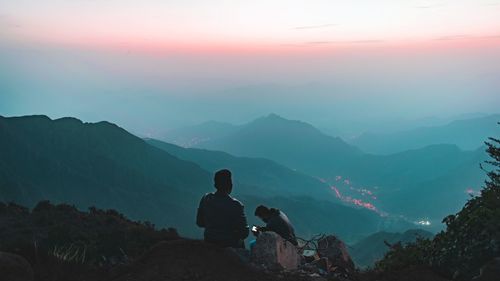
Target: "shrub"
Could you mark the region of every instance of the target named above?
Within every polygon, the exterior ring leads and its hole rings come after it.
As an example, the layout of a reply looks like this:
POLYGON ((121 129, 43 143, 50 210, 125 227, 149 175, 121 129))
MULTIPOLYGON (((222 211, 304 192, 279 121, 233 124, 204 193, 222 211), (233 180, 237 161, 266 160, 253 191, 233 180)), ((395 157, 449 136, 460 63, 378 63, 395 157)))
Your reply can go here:
POLYGON ((419 240, 415 243, 400 247, 395 247, 388 252, 384 258, 376 264, 376 269, 384 271, 396 270, 413 265, 423 265, 428 266, 445 275, 456 279, 467 280, 478 274, 481 266, 496 257, 500 257, 500 154, 499 139, 490 138, 490 142, 486 142, 487 151, 492 160, 486 162, 491 168, 487 173, 489 179, 485 183, 485 187, 481 190, 481 194, 470 199, 465 205, 461 211, 454 215, 447 216, 443 221, 447 229, 437 234, 433 240, 419 240))

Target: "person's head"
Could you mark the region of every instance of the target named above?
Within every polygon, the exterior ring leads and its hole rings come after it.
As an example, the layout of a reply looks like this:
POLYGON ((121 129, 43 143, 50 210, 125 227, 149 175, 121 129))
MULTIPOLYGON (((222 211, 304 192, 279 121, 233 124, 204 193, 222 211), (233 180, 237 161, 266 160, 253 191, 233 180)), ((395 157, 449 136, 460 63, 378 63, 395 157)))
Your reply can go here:
POLYGON ((272 210, 267 207, 263 205, 261 205, 257 207, 254 214, 258 217, 265 222, 267 222, 271 216, 272 214, 272 210))
POLYGON ((232 182, 231 173, 228 169, 223 169, 216 172, 214 178, 214 185, 217 190, 217 191, 222 192, 228 194, 230 194, 232 190, 232 182))

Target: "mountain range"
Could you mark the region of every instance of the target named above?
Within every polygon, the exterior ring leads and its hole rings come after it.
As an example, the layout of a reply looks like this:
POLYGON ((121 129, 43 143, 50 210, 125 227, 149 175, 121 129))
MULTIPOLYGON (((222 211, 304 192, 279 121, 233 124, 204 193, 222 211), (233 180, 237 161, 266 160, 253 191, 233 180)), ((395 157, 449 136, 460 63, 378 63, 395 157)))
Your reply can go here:
POLYGON ((134 219, 149 220, 160 225, 178 226, 182 230, 193 229, 190 222, 185 220, 197 210, 192 201, 197 201, 199 195, 205 192, 207 183, 211 181, 211 175, 193 163, 181 160, 161 150, 151 146, 116 125, 107 122, 91 123, 84 123, 74 118, 65 118, 52 120, 45 116, 28 116, 12 118, 0 117, 0 201, 12 201, 32 207, 40 200, 48 200, 73 204, 84 209, 93 206, 121 210, 134 219), (179 214, 174 216, 168 214, 179 214))
MULTIPOLYGON (((194 226, 193 219, 199 198, 205 193, 213 191, 212 176, 214 171, 228 167, 234 172, 235 188, 234 195, 244 201, 249 214, 259 203, 281 208, 287 212, 297 226, 299 234, 307 236, 315 232, 336 233, 347 240, 378 231, 400 231, 416 226, 412 222, 433 230, 440 230, 442 217, 457 211, 471 195, 477 194, 485 175, 478 165, 487 157, 482 148, 466 152, 452 144, 439 144, 388 155, 368 154, 339 138, 327 135, 309 124, 271 114, 240 126, 209 124, 211 136, 190 149, 153 139, 142 139, 109 122, 86 123, 74 118, 51 119, 45 116, 0 117, 0 201, 13 201, 30 206, 41 200, 70 203, 84 209, 93 205, 102 208, 115 208, 134 219, 149 220, 159 225, 177 227, 183 235, 199 237, 201 231, 194 226), (221 127, 224 133, 216 134, 221 127)), ((190 136, 202 136, 196 133, 197 127, 190 127, 190 136)), ((249 215, 249 223, 262 223, 249 215)))
POLYGON ((335 197, 335 195, 328 185, 313 177, 290 169, 271 160, 263 158, 237 157, 227 153, 219 151, 213 151, 204 149, 186 148, 153 139, 146 139, 146 142, 178 158, 195 163, 207 171, 216 171, 220 169, 227 168, 231 170, 236 180, 241 183, 250 187, 237 192, 247 195, 259 195, 266 194, 267 197, 276 196, 302 195, 306 194, 317 199, 338 201, 335 197))
MULTIPOLYGON (((472 151, 464 151, 453 144, 438 144, 387 155, 378 155, 366 153, 354 146, 347 143, 340 138, 327 135, 309 124, 299 121, 286 119, 273 113, 240 126, 234 126, 217 137, 216 131, 211 131, 211 137, 197 143, 194 147, 222 151, 240 157, 256 157, 269 159, 300 173, 309 175, 319 179, 335 190, 340 199, 369 207, 376 206, 386 212, 403 215, 411 220, 429 219, 438 225, 442 217, 457 211, 468 198, 468 193, 478 192, 485 176, 478 165, 487 158, 483 147, 472 151), (424 206, 436 206, 439 202, 439 208, 427 208, 424 206)), ((191 130, 191 136, 197 135, 191 130)))
POLYGON ((376 261, 382 259, 389 250, 389 245, 393 245, 399 243, 406 244, 414 242, 418 239, 431 239, 434 235, 427 231, 419 229, 411 229, 401 233, 384 232, 384 231, 375 233, 364 238, 348 248, 351 255, 356 264, 361 268, 372 267, 374 266, 376 261))
POLYGON ((369 153, 382 154, 389 154, 408 150, 421 148, 428 145, 447 144, 454 144, 464 150, 474 150, 484 145, 484 141, 495 132, 500 133, 496 123, 500 121, 500 113, 462 120, 456 120, 444 125, 421 127, 409 130, 385 134, 369 133, 365 133, 350 141, 350 143, 369 153))
POLYGON ((45 116, 26 116, 22 117, 0 117, 0 201, 12 201, 32 207, 39 201, 44 200, 73 204, 82 210, 91 206, 116 209, 134 219, 150 221, 157 225, 176 227, 183 236, 199 237, 202 231, 194 225, 194 216, 201 195, 213 191, 212 172, 220 167, 229 167, 235 171, 235 195, 245 204, 250 223, 259 223, 252 214, 255 207, 260 204, 265 204, 285 210, 296 226, 298 234, 305 237, 317 232, 334 233, 346 238, 367 234, 384 229, 396 231, 412 226, 404 221, 385 218, 369 210, 354 208, 335 198, 328 185, 314 178, 287 168, 270 160, 241 158, 232 156, 225 153, 194 150, 183 152, 181 148, 151 141, 146 141, 109 122, 86 123, 74 118, 64 118, 53 120, 45 116))

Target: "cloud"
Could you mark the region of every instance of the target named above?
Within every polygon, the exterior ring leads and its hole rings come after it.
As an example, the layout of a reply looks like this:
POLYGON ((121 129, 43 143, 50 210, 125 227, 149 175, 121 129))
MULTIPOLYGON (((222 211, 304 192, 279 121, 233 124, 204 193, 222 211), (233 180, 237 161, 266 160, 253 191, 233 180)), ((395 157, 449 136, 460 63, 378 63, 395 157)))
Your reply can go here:
POLYGON ((380 43, 384 42, 384 40, 374 39, 370 40, 358 40, 346 41, 343 43, 356 44, 365 44, 380 43))
POLYGON ((465 39, 467 38, 471 38, 471 35, 467 34, 461 34, 457 35, 454 35, 442 36, 434 39, 434 40, 439 41, 457 40, 465 39))
POLYGON ((485 39, 500 39, 500 34, 496 35, 492 35, 482 36, 478 38, 485 39))
POLYGON ((313 41, 305 42, 305 44, 310 45, 314 45, 339 44, 373 44, 380 43, 384 42, 384 40, 372 39, 368 40, 360 40, 340 41, 313 41))
POLYGON ((438 41, 446 41, 455 40, 474 39, 480 39, 478 40, 485 39, 500 39, 500 34, 486 35, 478 36, 474 36, 467 34, 457 34, 459 35, 454 35, 444 36, 433 39, 433 40, 438 41))
POLYGON ((315 45, 330 44, 335 43, 332 41, 311 41, 309 42, 305 42, 306 44, 315 45))
POLYGON ((338 24, 320 24, 322 25, 318 25, 302 26, 294 27, 293 29, 297 30, 314 29, 328 28, 331 27, 338 26, 338 24))
POLYGON ((416 6, 415 8, 420 9, 429 9, 445 6, 445 3, 436 3, 432 4, 416 6))
POLYGON ((487 3, 481 4, 484 6, 496 6, 500 5, 500 2, 489 2, 491 3, 487 3))

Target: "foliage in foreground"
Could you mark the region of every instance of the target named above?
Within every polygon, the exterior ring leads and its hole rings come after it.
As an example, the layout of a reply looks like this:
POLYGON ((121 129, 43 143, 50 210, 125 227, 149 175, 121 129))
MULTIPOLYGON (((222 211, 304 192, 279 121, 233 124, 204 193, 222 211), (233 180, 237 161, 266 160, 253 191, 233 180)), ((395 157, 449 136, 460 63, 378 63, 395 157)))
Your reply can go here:
POLYGON ((28 259, 32 265, 54 258, 71 263, 77 263, 101 267, 123 263, 130 258, 136 257, 160 241, 177 239, 179 234, 173 229, 164 229, 158 230, 151 224, 147 222, 136 222, 129 220, 119 213, 113 210, 101 210, 91 207, 88 212, 81 212, 74 207, 66 204, 54 205, 47 201, 41 201, 32 211, 21 206, 12 203, 6 204, 0 202, 0 250, 19 254, 28 259))
POLYGON ((415 243, 404 246, 395 247, 380 261, 376 265, 377 270, 385 271, 398 270, 410 266, 428 266, 450 278, 467 280, 478 274, 480 267, 496 257, 500 257, 500 146, 500 139, 490 138, 491 143, 486 143, 488 153, 492 159, 486 163, 493 168, 487 172, 488 179, 485 183, 485 187, 481 190, 481 194, 470 199, 465 205, 461 211, 456 214, 446 217, 443 221, 446 225, 446 229, 435 236, 433 240, 420 239, 415 243))

